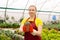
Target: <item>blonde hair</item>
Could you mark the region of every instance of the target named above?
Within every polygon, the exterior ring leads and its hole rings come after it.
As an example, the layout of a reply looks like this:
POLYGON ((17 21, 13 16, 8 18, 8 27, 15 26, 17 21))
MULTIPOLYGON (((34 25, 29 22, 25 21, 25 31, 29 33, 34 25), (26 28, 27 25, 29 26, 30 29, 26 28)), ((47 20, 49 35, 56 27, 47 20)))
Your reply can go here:
POLYGON ((33 7, 37 10, 36 6, 34 5, 30 5, 29 8, 32 7, 33 7))

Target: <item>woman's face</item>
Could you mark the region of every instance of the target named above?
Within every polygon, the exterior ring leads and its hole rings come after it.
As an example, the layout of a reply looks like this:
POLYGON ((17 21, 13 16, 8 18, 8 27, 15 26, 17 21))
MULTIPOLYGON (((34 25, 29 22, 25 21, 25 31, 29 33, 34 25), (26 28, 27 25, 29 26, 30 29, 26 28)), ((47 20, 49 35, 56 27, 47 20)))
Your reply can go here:
POLYGON ((29 15, 32 16, 36 15, 36 7, 32 6, 30 6, 29 9, 29 15))

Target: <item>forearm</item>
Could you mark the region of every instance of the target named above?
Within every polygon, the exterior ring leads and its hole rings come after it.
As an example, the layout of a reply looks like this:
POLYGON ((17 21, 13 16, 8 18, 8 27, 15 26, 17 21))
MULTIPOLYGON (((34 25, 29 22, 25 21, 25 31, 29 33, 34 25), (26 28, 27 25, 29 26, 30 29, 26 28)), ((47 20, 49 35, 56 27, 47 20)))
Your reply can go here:
POLYGON ((38 31, 34 30, 33 31, 31 34, 34 35, 41 35, 42 31, 42 26, 39 26, 38 29, 38 31))
POLYGON ((23 31, 20 27, 19 30, 20 32, 24 32, 23 31))
POLYGON ((41 35, 41 31, 32 30, 34 31, 30 34, 35 35, 41 35))
POLYGON ((19 29, 20 32, 23 32, 23 25, 21 25, 19 29))

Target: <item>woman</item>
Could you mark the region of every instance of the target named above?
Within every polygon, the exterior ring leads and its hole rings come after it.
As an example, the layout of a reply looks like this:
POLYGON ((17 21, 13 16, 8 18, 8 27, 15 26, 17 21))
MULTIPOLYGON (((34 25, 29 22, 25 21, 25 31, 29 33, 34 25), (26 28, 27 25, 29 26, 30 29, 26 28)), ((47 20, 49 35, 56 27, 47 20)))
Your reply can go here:
MULTIPOLYGON (((30 17, 26 19, 26 18, 22 20, 22 22, 21 22, 20 31, 22 31, 23 32, 23 25, 24 25, 24 23, 26 23, 27 21, 30 22, 30 23, 33 26, 33 32, 25 32, 25 35, 24 35, 24 40, 43 40, 41 39, 42 27, 43 26, 42 20, 36 17, 36 11, 37 11, 37 8, 34 5, 32 5, 29 7, 29 15, 30 17)), ((29 29, 27 28, 27 29, 29 29)), ((27 31, 28 31, 28 30, 27 31)))

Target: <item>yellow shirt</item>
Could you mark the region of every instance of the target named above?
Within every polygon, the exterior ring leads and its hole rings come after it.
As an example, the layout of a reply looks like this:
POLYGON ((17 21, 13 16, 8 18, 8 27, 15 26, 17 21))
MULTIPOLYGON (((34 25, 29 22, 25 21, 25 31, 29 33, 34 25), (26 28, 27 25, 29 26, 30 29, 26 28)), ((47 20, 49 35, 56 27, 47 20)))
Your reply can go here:
MULTIPOLYGON (((43 25, 43 23, 41 19, 37 18, 36 17, 35 22, 35 23, 38 28, 39 25, 43 25)), ((22 24, 24 24, 26 22, 27 18, 24 18, 21 23, 22 24)))

